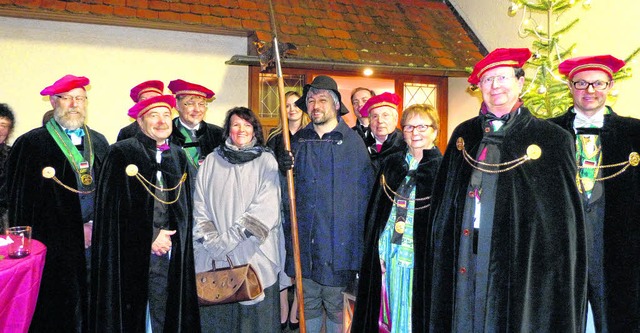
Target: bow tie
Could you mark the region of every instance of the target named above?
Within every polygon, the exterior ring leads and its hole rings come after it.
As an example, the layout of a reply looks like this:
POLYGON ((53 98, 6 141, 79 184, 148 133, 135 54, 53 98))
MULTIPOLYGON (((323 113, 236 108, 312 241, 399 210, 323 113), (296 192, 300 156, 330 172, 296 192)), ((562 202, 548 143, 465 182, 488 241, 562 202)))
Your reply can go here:
POLYGON ((582 114, 576 112, 576 116, 574 120, 574 128, 602 128, 604 121, 604 113, 599 113, 595 115, 590 118, 588 118, 582 114))
POLYGON ((508 113, 500 117, 499 117, 494 114, 490 112, 486 112, 488 113, 484 114, 484 117, 486 121, 492 121, 497 120, 501 121, 506 122, 510 119, 510 113, 508 113))
POLYGON ((85 134, 84 130, 82 128, 78 128, 73 130, 67 129, 64 130, 67 135, 71 136, 75 136, 80 138, 84 136, 85 134))
POLYGON ((170 147, 167 143, 163 143, 163 144, 157 146, 157 149, 161 151, 165 151, 170 149, 170 147))

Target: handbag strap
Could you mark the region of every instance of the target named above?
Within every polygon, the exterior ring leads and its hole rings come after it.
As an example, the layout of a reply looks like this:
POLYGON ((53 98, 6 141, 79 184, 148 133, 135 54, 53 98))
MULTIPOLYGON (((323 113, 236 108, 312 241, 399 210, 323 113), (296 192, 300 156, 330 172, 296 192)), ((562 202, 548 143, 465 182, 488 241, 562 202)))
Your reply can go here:
MULTIPOLYGON (((232 263, 232 261, 228 255, 227 254, 226 258, 229 265, 229 268, 233 269, 234 267, 232 263)), ((216 259, 212 260, 212 270, 216 270, 215 260, 216 259)))

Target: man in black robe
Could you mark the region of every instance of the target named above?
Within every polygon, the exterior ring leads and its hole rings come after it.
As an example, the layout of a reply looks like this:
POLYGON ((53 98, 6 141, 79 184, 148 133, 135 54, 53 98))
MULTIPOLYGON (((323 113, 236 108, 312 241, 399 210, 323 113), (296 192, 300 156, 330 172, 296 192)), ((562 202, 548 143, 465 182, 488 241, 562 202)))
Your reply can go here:
POLYGON ((557 126, 533 117, 518 98, 524 84, 524 72, 521 67, 531 55, 528 49, 496 49, 474 67, 468 82, 478 85, 483 97, 480 115, 464 122, 455 129, 435 180, 431 209, 431 259, 417 277, 431 285, 431 297, 426 297, 429 330, 435 332, 579 332, 583 330, 586 284, 586 254, 584 221, 580 198, 575 183, 575 168, 572 137, 557 126))
POLYGON ((181 147, 185 150, 192 172, 194 182, 197 170, 208 154, 212 152, 214 148, 222 144, 223 131, 221 127, 208 123, 203 120, 206 115, 208 107, 208 102, 212 100, 215 93, 209 89, 200 85, 178 79, 170 82, 168 87, 176 97, 176 108, 180 115, 173 120, 173 131, 170 138, 171 142, 181 147))
POLYGON ((2 195, 1 204, 8 209, 9 226, 26 225, 32 226, 32 237, 48 246, 37 304, 30 328, 30 332, 49 332, 53 329, 66 332, 83 332, 87 330, 88 292, 88 265, 92 240, 92 227, 96 179, 108 148, 108 144, 104 136, 85 125, 87 98, 85 86, 89 84, 89 78, 66 75, 42 91, 41 95, 48 96, 55 115, 42 127, 31 130, 17 139, 11 151, 6 165, 5 186, 2 195))
POLYGON ((587 327, 594 327, 596 332, 640 332, 640 269, 637 263, 640 256, 640 224, 638 220, 640 213, 640 169, 637 165, 640 148, 640 120, 617 115, 610 107, 605 105, 607 97, 614 84, 613 74, 624 66, 624 62, 609 55, 570 58, 559 65, 560 73, 567 77, 574 104, 565 114, 552 120, 567 130, 575 138, 576 152, 575 156, 579 169, 576 180, 584 206, 587 230, 588 272, 588 300, 590 307, 587 323, 587 327))
MULTIPOLYGON (((157 80, 150 80, 141 83, 133 87, 130 91, 130 97, 135 104, 143 100, 153 97, 163 95, 164 89, 164 82, 157 80)), ((134 121, 120 130, 117 137, 117 141, 121 141, 134 136, 140 131, 139 125, 137 123, 134 118, 134 121)))
POLYGON ((96 202, 95 236, 97 244, 93 254, 93 265, 91 301, 91 331, 118 332, 143 332, 149 327, 155 332, 196 332, 200 331, 192 244, 192 201, 186 156, 178 146, 166 143, 171 131, 171 109, 176 105, 173 96, 163 95, 141 101, 129 110, 129 115, 137 120, 141 130, 136 136, 112 145, 107 155, 98 187, 96 202))
POLYGON ((382 161, 388 156, 399 151, 403 151, 406 147, 402 132, 397 128, 398 120, 398 108, 400 104, 400 96, 394 93, 383 92, 382 94, 373 96, 366 101, 364 105, 360 108, 359 113, 368 119, 369 123, 369 133, 364 139, 376 175, 381 167, 382 161))

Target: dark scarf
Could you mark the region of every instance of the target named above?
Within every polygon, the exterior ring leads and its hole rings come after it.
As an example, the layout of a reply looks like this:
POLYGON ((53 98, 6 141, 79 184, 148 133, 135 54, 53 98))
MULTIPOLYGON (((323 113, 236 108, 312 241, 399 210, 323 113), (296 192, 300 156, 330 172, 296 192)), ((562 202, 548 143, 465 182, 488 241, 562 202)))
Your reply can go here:
POLYGON ((260 156, 267 148, 262 146, 256 145, 256 139, 254 138, 248 146, 240 148, 232 144, 231 139, 227 139, 223 145, 221 145, 217 151, 220 156, 227 161, 232 164, 242 164, 250 161, 260 156))

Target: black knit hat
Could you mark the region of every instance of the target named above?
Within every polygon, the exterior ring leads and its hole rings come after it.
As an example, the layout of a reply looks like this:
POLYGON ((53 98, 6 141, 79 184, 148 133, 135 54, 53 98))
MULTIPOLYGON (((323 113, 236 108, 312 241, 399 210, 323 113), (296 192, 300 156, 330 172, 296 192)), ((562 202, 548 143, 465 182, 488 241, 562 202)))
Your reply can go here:
POLYGON ((322 75, 315 77, 311 84, 304 85, 302 96, 294 103, 302 110, 308 113, 306 104, 307 94, 310 88, 313 88, 325 90, 330 90, 334 92, 337 96, 340 103, 340 115, 344 115, 350 112, 349 111, 346 106, 342 103, 340 94, 335 80, 328 76, 322 75))

